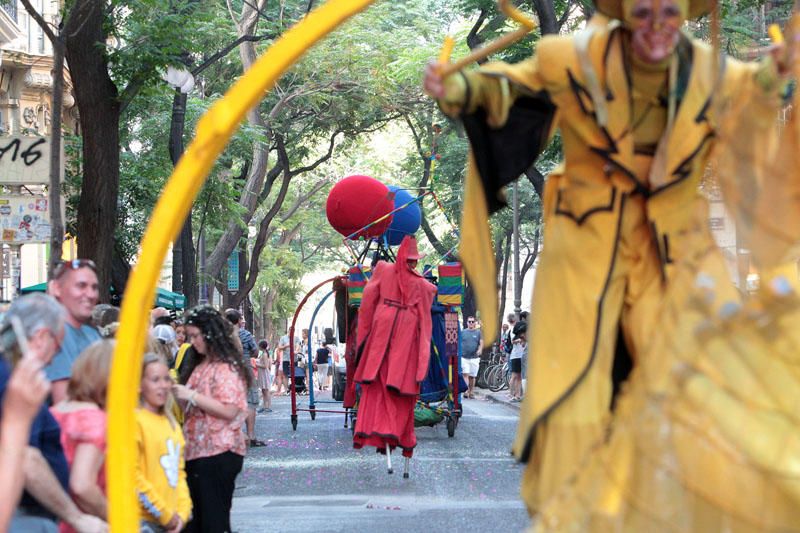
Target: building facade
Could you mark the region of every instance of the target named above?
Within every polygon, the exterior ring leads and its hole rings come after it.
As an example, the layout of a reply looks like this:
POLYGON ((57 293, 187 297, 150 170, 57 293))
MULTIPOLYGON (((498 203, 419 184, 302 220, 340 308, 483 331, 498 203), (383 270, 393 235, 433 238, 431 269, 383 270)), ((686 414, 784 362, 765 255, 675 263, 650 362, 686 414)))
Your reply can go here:
MULTIPOLYGON (((48 144, 51 133, 51 108, 53 84, 53 49, 45 33, 18 0, 0 0, 0 153, 0 179, 3 195, 31 195, 31 201, 46 193, 46 180, 40 184, 12 185, 13 178, 9 176, 8 159, 14 155, 11 151, 2 152, 3 139, 9 140, 16 136, 43 138, 48 144)), ((47 244, 36 242, 22 244, 9 241, 4 230, 2 241, 2 282, 0 286, 0 300, 10 300, 20 286, 24 287, 45 281, 47 277, 47 244)), ((68 76, 66 72, 62 119, 65 131, 76 131, 77 109, 68 76)), ((30 0, 33 6, 55 29, 58 25, 60 1, 30 0)), ((71 246, 65 246, 65 257, 71 257, 71 246)), ((36 165, 50 165, 43 158, 36 165)))

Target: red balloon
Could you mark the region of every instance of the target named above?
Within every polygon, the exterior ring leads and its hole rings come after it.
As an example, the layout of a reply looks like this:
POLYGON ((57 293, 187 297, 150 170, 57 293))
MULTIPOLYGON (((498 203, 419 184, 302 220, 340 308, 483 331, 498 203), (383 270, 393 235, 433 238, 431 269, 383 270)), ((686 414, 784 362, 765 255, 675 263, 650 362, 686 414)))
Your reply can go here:
POLYGON ((358 231, 392 211, 394 207, 394 196, 385 184, 368 176, 354 175, 346 177, 334 185, 329 194, 326 205, 326 213, 329 222, 334 229, 345 237, 351 236, 355 239, 361 237, 377 237, 383 234, 392 222, 392 216, 388 216, 383 220, 366 229, 358 231))

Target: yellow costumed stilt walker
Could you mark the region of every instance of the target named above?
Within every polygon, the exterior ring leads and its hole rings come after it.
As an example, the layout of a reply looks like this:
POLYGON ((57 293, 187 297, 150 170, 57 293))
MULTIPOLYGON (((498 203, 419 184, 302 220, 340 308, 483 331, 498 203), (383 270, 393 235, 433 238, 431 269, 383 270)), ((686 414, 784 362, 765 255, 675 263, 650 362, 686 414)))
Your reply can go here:
POLYGON ((800 324, 789 284, 781 277, 766 294, 743 306, 708 228, 708 204, 698 190, 715 149, 726 157, 724 193, 746 186, 749 196, 725 194, 737 220, 748 223, 752 239, 771 238, 755 258, 774 265, 799 236, 800 228, 778 232, 760 228, 754 220, 772 211, 793 222, 800 212, 800 196, 779 196, 771 186, 800 182, 794 122, 778 137, 774 131, 785 84, 772 57, 751 65, 715 56, 712 48, 680 32, 683 21, 707 13, 709 4, 693 0, 627 0, 596 3, 602 15, 572 36, 544 36, 532 58, 517 64, 494 63, 443 79, 440 95, 427 77, 425 86, 438 97, 443 111, 462 120, 472 144, 463 218, 461 255, 468 275, 478 282, 481 313, 496 317, 496 291, 493 283, 487 215, 503 205, 497 192, 533 163, 554 128, 561 130, 565 162, 547 178, 544 196, 545 246, 536 275, 529 342, 528 385, 513 451, 526 464, 521 493, 541 531, 800 531, 797 467, 800 449, 794 390, 782 388, 771 399, 768 385, 756 377, 767 366, 785 388, 800 385, 793 325, 800 324), (612 369, 623 345, 634 367, 612 414, 612 369), (763 176, 769 158, 782 161, 763 176), (743 392, 766 395, 753 402, 743 392), (755 438, 749 427, 765 431, 755 438), (737 137, 753 141, 745 148, 737 137), (780 342, 786 357, 775 351, 780 342))

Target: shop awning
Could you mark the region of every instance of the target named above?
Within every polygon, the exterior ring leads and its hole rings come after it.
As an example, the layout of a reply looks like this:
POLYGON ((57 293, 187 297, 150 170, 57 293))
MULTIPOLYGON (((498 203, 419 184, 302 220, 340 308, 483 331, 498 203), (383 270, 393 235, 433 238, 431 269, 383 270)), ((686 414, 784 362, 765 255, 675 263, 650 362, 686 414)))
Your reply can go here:
MULTIPOLYGON (((164 307, 168 309, 184 309, 186 305, 186 299, 184 295, 166 290, 162 288, 157 288, 156 296, 154 304, 154 307, 164 307)), ((47 282, 41 283, 22 288, 21 293, 25 294, 33 292, 46 292, 47 286, 47 282)))

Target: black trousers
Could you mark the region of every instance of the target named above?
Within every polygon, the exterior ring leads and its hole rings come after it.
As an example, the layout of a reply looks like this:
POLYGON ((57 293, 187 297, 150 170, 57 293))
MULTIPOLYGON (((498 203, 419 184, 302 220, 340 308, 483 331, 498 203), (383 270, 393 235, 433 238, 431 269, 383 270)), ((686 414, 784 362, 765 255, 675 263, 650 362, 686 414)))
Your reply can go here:
POLYGON ((186 461, 187 482, 193 504, 192 518, 184 531, 192 533, 227 533, 231 531, 230 522, 230 513, 235 485, 235 480, 242 468, 244 457, 229 451, 218 455, 186 461))

